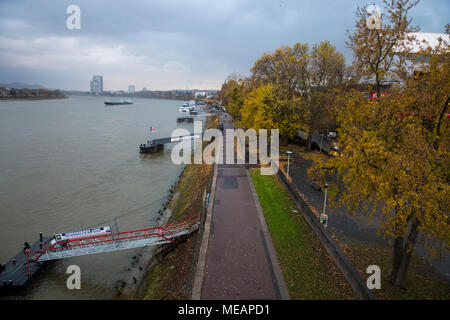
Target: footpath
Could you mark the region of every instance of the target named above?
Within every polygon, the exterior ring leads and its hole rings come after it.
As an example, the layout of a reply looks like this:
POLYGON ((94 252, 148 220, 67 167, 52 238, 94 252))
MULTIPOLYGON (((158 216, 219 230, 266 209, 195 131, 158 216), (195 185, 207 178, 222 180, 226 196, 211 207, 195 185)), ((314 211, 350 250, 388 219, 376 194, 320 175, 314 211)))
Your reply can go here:
MULTIPOLYGON (((288 292, 256 193, 248 171, 244 165, 230 164, 222 164, 215 166, 215 189, 211 193, 211 204, 207 214, 192 295, 192 299, 216 300, 245 299, 289 299, 288 292)), ((233 129, 231 117, 222 117, 221 121, 224 129, 233 129)), ((224 134, 224 156, 226 143, 224 134)))

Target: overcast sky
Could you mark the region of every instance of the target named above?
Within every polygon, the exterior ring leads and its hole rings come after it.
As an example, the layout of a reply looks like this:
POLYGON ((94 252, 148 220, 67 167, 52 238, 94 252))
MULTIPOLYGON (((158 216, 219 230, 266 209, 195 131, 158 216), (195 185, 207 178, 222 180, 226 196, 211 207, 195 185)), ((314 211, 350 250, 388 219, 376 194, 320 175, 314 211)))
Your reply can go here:
MULTIPOLYGON (((297 42, 314 43, 329 39, 345 56, 348 64, 352 59, 352 53, 345 45, 347 29, 351 31, 354 24, 356 7, 374 3, 381 6, 381 0, 299 0, 295 1, 253 0, 197 0, 193 1, 163 0, 158 1, 118 0, 0 0, 0 82, 23 82, 29 84, 37 83, 49 88, 89 90, 89 81, 96 73, 104 76, 104 90, 126 90, 132 83, 138 91, 145 87, 150 90, 185 89, 219 89, 225 78, 232 73, 247 75, 254 61, 265 52, 270 52, 283 45, 291 45, 297 42), (69 30, 66 26, 67 15, 66 10, 70 4, 77 4, 81 10, 81 30, 69 30)), ((411 12, 412 21, 424 32, 444 32, 444 27, 450 16, 450 0, 423 0, 411 12)))

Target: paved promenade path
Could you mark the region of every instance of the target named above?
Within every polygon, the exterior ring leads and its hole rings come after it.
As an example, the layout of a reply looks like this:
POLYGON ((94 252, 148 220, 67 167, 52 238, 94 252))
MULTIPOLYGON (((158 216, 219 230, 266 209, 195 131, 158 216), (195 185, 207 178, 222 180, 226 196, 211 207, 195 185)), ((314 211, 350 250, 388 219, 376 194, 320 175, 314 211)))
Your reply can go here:
MULTIPOLYGON (((218 165, 217 180, 213 206, 206 257, 204 267, 202 287, 200 299, 289 299, 289 297, 264 218, 258 202, 255 202, 255 192, 245 165, 236 165, 225 164, 218 165)), ((225 129, 233 127, 231 119, 227 117, 221 119, 225 129)))

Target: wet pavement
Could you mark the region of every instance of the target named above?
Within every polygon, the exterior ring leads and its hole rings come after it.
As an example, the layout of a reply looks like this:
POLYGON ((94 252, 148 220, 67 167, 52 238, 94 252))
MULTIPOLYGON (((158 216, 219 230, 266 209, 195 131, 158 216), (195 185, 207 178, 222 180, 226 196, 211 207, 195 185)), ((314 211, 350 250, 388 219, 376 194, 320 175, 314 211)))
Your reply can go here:
MULTIPOLYGON (((281 299, 280 290, 273 269, 273 263, 268 252, 268 247, 264 235, 244 165, 223 164, 218 166, 217 182, 214 203, 203 284, 201 295, 201 299, 217 299, 221 300, 238 299, 281 299)), ((224 128, 233 128, 231 118, 223 118, 224 128)))

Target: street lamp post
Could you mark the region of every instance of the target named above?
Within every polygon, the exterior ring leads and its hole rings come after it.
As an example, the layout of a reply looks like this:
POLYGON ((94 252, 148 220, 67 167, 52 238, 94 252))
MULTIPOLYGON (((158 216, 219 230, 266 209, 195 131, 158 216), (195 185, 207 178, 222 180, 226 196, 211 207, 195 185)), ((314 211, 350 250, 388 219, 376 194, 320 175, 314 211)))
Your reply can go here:
POLYGON ((325 134, 321 134, 321 139, 320 148, 320 152, 322 152, 323 139, 324 135, 325 134))
POLYGON ((320 216, 320 223, 323 224, 324 227, 327 228, 328 216, 326 214, 326 210, 327 192, 328 184, 329 183, 325 182, 325 190, 324 201, 323 212, 320 216))
POLYGON ((288 157, 287 173, 287 177, 289 180, 289 174, 290 158, 290 154, 292 154, 292 151, 286 151, 286 153, 288 157))

